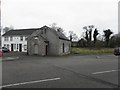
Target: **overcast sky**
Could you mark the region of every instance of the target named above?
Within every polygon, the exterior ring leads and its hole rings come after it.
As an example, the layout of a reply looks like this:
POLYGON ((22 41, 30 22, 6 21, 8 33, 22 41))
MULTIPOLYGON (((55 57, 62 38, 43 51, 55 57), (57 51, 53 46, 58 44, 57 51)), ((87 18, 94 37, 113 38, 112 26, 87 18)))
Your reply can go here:
POLYGON ((89 25, 95 25, 96 28, 101 32, 106 29, 110 29, 115 33, 119 32, 118 31, 118 1, 120 0, 2 0, 2 25, 3 27, 12 25, 13 27, 17 29, 24 28, 36 28, 41 27, 45 25, 49 25, 53 23, 57 23, 57 26, 59 26, 63 28, 66 32, 71 31, 73 31, 80 37, 83 31, 83 27, 89 25))

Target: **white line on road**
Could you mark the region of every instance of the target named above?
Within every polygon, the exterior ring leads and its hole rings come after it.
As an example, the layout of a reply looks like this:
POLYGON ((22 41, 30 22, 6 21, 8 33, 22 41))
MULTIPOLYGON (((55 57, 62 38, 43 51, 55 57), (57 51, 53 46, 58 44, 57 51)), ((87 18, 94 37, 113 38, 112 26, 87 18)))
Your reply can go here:
POLYGON ((11 84, 7 85, 0 86, 0 88, 11 87, 12 86, 16 86, 28 84, 38 83, 42 82, 51 81, 59 80, 61 78, 54 78, 50 79, 46 79, 42 80, 32 81, 20 83, 11 84))
POLYGON ((110 71, 105 71, 97 72, 91 73, 94 74, 99 74, 106 73, 119 71, 120 70, 108 70, 110 71))

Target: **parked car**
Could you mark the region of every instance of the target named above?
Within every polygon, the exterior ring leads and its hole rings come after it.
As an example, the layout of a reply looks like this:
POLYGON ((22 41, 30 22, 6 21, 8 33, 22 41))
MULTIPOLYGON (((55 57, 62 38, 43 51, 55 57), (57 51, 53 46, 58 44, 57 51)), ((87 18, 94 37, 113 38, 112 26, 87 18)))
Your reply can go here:
POLYGON ((1 48, 0 50, 0 57, 4 56, 3 55, 3 52, 1 48))
POLYGON ((116 47, 114 50, 114 55, 120 55, 120 47, 116 47))
POLYGON ((8 48, 4 47, 2 47, 2 51, 5 52, 9 52, 10 50, 8 48))

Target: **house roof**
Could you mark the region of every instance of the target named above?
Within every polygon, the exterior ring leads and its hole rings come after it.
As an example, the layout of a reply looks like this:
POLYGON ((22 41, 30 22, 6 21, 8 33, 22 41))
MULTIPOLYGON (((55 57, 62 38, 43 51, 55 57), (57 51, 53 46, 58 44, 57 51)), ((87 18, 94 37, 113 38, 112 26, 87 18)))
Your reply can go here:
POLYGON ((41 29, 39 28, 33 28, 31 29, 17 29, 11 30, 2 35, 3 36, 8 36, 13 35, 11 36, 16 35, 30 35, 35 31, 41 29))
POLYGON ((59 39, 66 40, 70 41, 63 33, 55 30, 51 28, 51 29, 55 34, 55 35, 59 37, 59 39))
POLYGON ((59 37, 59 39, 68 40, 70 40, 61 32, 57 31, 54 29, 47 26, 44 26, 40 28, 36 28, 24 29, 17 29, 11 30, 2 35, 3 36, 10 36, 23 35, 31 35, 34 31, 39 30, 48 29, 52 31, 55 35, 59 37))

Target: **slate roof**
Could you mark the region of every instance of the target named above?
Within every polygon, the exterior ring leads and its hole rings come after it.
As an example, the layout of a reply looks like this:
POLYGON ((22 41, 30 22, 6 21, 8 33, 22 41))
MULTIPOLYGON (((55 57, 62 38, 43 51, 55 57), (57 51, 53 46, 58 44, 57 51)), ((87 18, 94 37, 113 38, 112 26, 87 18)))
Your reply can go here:
POLYGON ((2 35, 3 36, 12 36, 15 35, 13 36, 20 35, 30 35, 35 31, 41 29, 39 28, 33 28, 31 29, 17 29, 11 30, 2 35))
POLYGON ((70 41, 63 33, 55 30, 51 28, 50 29, 54 32, 52 33, 56 33, 54 34, 59 37, 59 39, 67 40, 70 41))
POLYGON ((59 37, 59 39, 68 40, 69 40, 63 33, 55 30, 47 26, 42 26, 44 27, 38 28, 24 29, 17 29, 11 30, 2 35, 3 36, 10 36, 23 35, 31 35, 34 31, 39 30, 48 29, 52 31, 55 35, 59 37))

